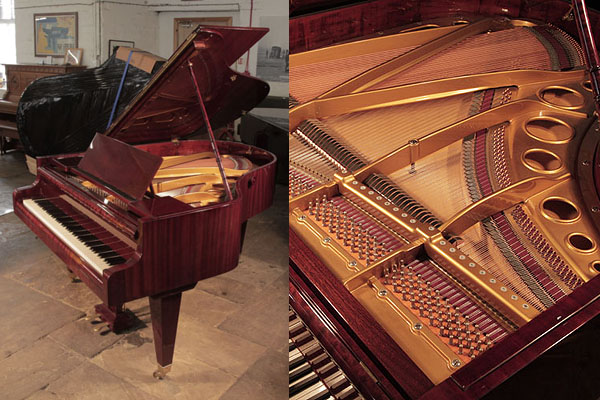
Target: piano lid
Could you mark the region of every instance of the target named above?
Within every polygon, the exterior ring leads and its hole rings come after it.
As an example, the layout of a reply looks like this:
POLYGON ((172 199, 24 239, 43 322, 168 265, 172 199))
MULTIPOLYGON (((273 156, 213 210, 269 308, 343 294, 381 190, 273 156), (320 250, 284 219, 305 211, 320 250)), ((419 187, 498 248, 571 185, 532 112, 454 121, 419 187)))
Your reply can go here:
POLYGON ((203 26, 196 29, 175 52, 148 84, 134 99, 104 134, 130 144, 169 140, 173 138, 186 136, 204 128, 204 123, 188 64, 192 64, 213 129, 237 118, 254 107, 265 98, 269 90, 268 84, 256 78, 238 73, 228 67, 234 62, 268 32, 267 28, 209 27, 203 26))

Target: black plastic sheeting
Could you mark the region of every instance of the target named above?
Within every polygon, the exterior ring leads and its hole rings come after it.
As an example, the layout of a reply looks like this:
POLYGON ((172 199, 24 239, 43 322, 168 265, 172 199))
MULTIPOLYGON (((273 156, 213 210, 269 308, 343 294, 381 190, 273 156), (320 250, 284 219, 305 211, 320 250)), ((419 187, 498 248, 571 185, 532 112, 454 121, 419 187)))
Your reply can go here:
MULTIPOLYGON (((65 75, 46 77, 34 81, 26 88, 19 102, 16 118, 19 135, 26 153, 32 156, 38 156, 85 151, 97 131, 103 133, 106 129, 126 63, 113 55, 99 67, 65 75)), ((162 61, 155 65, 151 74, 130 65, 125 80, 113 121, 160 68, 162 61)))

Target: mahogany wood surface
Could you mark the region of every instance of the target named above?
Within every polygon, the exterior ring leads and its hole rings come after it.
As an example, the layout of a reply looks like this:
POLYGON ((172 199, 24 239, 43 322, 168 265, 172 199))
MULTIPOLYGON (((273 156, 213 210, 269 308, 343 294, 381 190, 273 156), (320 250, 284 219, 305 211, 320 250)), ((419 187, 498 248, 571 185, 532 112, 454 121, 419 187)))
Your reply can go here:
POLYGON ((104 134, 130 144, 147 143, 168 140, 174 137, 183 137, 205 129, 204 119, 201 113, 189 68, 191 64, 210 119, 211 125, 215 128, 234 120, 260 103, 268 94, 269 86, 261 80, 232 70, 229 66, 266 33, 269 29, 261 28, 200 27, 178 48, 174 54, 130 104, 125 112, 121 114, 104 134))
MULTIPOLYGON (((552 23, 577 38, 577 27, 572 19, 562 19, 570 11, 570 1, 554 0, 534 2, 525 0, 445 0, 441 1, 431 0, 378 0, 366 2, 343 2, 350 5, 336 7, 341 1, 319 1, 321 12, 315 12, 302 14, 303 10, 308 11, 314 8, 314 0, 307 0, 305 8, 302 0, 294 0, 294 16, 290 20, 290 53, 296 53, 319 48, 418 22, 438 18, 453 16, 459 17, 473 15, 532 19, 552 23)), ((590 10, 590 21, 597 42, 600 42, 600 13, 590 10)), ((591 2, 588 6, 594 6, 591 2)))
POLYGON ((502 341, 458 371, 450 378, 454 383, 471 395, 478 397, 482 396, 520 370, 553 346, 600 313, 600 277, 597 276, 587 283, 577 289, 570 295, 563 298, 553 306, 526 325, 507 337, 502 341))
POLYGON ((300 276, 310 290, 337 322, 340 327, 338 334, 353 340, 355 349, 361 349, 359 357, 383 383, 390 383, 385 387, 389 394, 395 393, 406 398, 416 398, 432 388, 433 384, 363 307, 331 273, 328 269, 310 250, 294 232, 291 228, 289 233, 290 257, 293 272, 289 272, 292 277, 294 273, 300 276))
MULTIPOLYGON (((128 211, 103 202, 67 180, 66 173, 77 174, 81 171, 75 168, 82 154, 47 157, 38 160, 38 176, 32 185, 14 191, 13 200, 15 212, 67 265, 103 302, 96 309, 114 331, 127 329, 132 323, 120 309, 125 302, 147 296, 151 297, 152 319, 157 321, 155 329, 157 358, 161 366, 171 364, 176 331, 177 313, 181 291, 192 288, 197 281, 229 271, 237 265, 241 249, 242 237, 247 219, 270 206, 273 200, 276 160, 270 152, 239 143, 218 142, 222 154, 244 154, 256 167, 237 179, 235 199, 208 206, 195 208, 170 197, 146 197, 136 202, 121 198, 128 206, 128 211), (108 268, 100 275, 61 241, 23 206, 23 199, 54 197, 66 193, 138 244, 133 255, 123 264, 108 268)), ((183 154, 207 151, 211 146, 207 141, 185 141, 152 144, 141 146, 141 150, 160 156, 183 154)))
POLYGON ((182 293, 179 291, 174 293, 163 296, 150 296, 149 301, 151 313, 155 350, 158 364, 163 367, 171 364, 173 359, 174 350, 181 299, 182 293))
POLYGON ((222 142, 216 143, 220 153, 245 156, 255 166, 236 180, 235 197, 216 204, 196 208, 170 197, 161 197, 146 191, 164 156, 181 155, 210 151, 212 145, 207 141, 179 142, 179 136, 200 132, 205 123, 189 72, 190 67, 197 76, 211 124, 229 122, 258 104, 268 93, 268 85, 261 80, 232 71, 229 66, 268 32, 266 28, 199 27, 193 32, 106 132, 106 136, 97 136, 86 154, 68 154, 38 158, 38 173, 33 185, 15 190, 13 200, 15 212, 67 265, 103 302, 95 308, 114 331, 126 327, 130 324, 121 308, 125 302, 149 295, 154 330, 157 360, 162 367, 172 362, 181 292, 191 288, 200 280, 229 271, 237 265, 247 219, 269 207, 273 201, 276 159, 271 153, 246 144, 222 142), (115 252, 127 260, 121 264, 109 267, 99 272, 78 256, 24 206, 24 199, 48 199, 64 195, 80 204, 76 208, 84 214, 76 216, 77 223, 96 229, 98 221, 109 233, 100 232, 105 237, 118 236, 120 240, 115 252), (147 143, 159 140, 176 139, 170 142, 149 144, 138 148, 119 142, 115 138, 127 143, 147 143), (87 190, 80 180, 87 180, 99 190, 87 190))
POLYGON ((30 83, 37 79, 44 77, 71 73, 85 70, 87 66, 61 65, 27 64, 4 64, 5 68, 7 85, 7 99, 11 101, 18 102, 23 92, 30 83))
MULTIPOLYGON (((495 388, 554 346, 564 338, 600 314, 600 295, 592 293, 597 289, 598 283, 597 281, 593 290, 587 290, 587 294, 593 296, 594 300, 582 307, 576 304, 574 305, 580 309, 562 322, 555 321, 554 327, 540 334, 539 338, 534 339, 531 343, 527 343, 525 335, 514 335, 508 338, 510 342, 523 344, 527 346, 503 363, 494 365, 494 360, 488 360, 487 367, 492 369, 489 373, 478 378, 470 386, 463 386, 458 383, 455 375, 438 385, 423 396, 424 400, 465 398, 472 399, 477 399, 489 393, 495 388)), ((557 313, 562 314, 561 310, 570 308, 563 303, 551 316, 547 316, 548 324, 552 324, 552 318, 555 318, 557 313)), ((538 322, 537 324, 528 324, 526 331, 536 330, 543 331, 543 325, 538 322)), ((524 391, 530 392, 535 390, 537 382, 531 382, 531 386, 524 391)), ((467 372, 476 373, 476 369, 467 372)))
POLYGON ((162 158, 101 134, 97 132, 77 167, 84 171, 117 189, 122 193, 127 195, 136 200, 140 200, 151 183, 162 162, 162 158), (122 164, 114 160, 128 160, 127 168, 123 168, 122 164), (110 157, 105 156, 110 153, 110 157))

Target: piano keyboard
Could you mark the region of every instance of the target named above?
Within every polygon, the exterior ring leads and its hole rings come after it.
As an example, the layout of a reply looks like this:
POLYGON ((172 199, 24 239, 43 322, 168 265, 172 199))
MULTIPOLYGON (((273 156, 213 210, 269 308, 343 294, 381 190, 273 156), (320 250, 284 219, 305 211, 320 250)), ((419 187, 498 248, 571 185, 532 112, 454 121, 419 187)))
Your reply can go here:
POLYGON ((56 197, 44 199, 28 199, 23 201, 23 205, 39 220, 97 272, 101 275, 103 270, 126 262, 133 253, 132 247, 128 244, 77 208, 63 197, 56 197))
POLYGON ((293 400, 339 400, 364 399, 319 343, 292 309, 290 309, 289 330, 289 398, 293 400))

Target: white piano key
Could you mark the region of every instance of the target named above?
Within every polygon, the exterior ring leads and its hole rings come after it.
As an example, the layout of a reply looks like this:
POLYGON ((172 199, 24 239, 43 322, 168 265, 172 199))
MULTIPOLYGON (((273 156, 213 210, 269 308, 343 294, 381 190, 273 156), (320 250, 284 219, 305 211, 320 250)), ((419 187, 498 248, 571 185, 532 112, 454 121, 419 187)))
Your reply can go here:
POLYGON ((113 267, 91 250, 80 240, 57 221, 33 200, 31 199, 27 199, 23 201, 24 207, 29 210, 32 214, 59 238, 64 243, 89 265, 100 275, 102 275, 104 269, 113 267))

